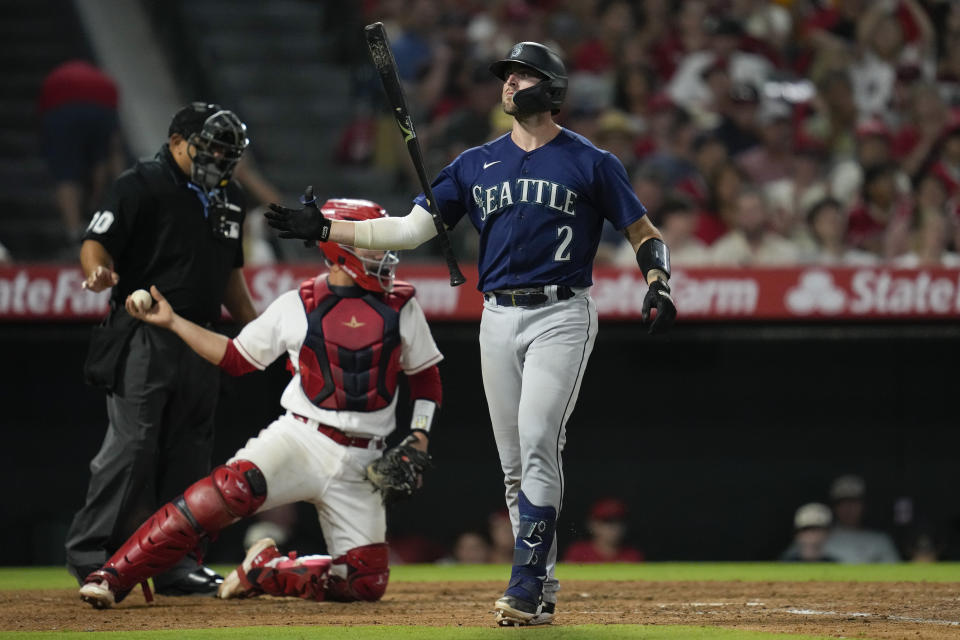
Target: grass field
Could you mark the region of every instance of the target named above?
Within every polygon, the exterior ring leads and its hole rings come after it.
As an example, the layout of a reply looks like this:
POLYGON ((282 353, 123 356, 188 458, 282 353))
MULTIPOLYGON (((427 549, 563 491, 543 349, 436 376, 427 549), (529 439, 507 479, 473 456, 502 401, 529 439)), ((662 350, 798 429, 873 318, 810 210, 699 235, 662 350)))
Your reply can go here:
MULTIPOLYGON (((45 640, 99 637, 117 640, 130 638, 136 640, 181 638, 259 640, 303 638, 358 640, 382 640, 387 638, 432 640, 445 638, 464 640, 511 637, 515 634, 540 634, 541 639, 640 640, 748 640, 829 638, 837 635, 808 635, 751 631, 718 627, 669 624, 568 624, 534 628, 504 629, 470 626, 427 626, 383 624, 346 625, 332 621, 309 626, 291 622, 262 626, 123 631, 8 631, 19 627, 10 607, 0 607, 0 634, 0 638, 41 638, 45 640)), ((557 576, 563 581, 658 583, 702 582, 755 583, 960 583, 960 563, 851 566, 754 563, 646 563, 634 565, 560 565, 557 576)), ((76 584, 62 567, 0 568, 0 592, 0 603, 23 604, 19 594, 27 590, 44 591, 44 600, 68 600, 73 607, 76 584)), ((391 568, 391 583, 406 583, 409 591, 417 584, 434 583, 502 582, 509 573, 509 567, 502 565, 455 566, 407 565, 391 568)), ((154 609, 154 614, 176 617, 178 608, 174 606, 163 610, 154 609)), ((941 629, 960 637, 960 626, 941 629)), ((77 603, 77 613, 90 614, 89 610, 77 603)), ((112 612, 98 612, 101 617, 116 615, 112 612)), ((216 567, 223 573, 233 567, 216 567)), ((129 609, 124 615, 139 615, 129 609)), ((252 623, 265 621, 253 616, 252 623)), ((856 637, 867 638, 872 636, 861 633, 856 637)), ((689 622, 700 621, 690 615, 689 622)))
MULTIPOLYGON (((561 565, 556 572, 560 580, 650 581, 755 581, 794 582, 798 581, 907 582, 960 582, 960 563, 863 565, 752 563, 645 563, 637 564, 561 565)), ((391 567, 391 581, 404 582, 471 581, 498 581, 509 575, 509 565, 402 565, 391 567)), ((53 589, 74 587, 76 583, 62 567, 0 567, 0 589, 53 589)), ((234 566, 215 567, 222 574, 229 572, 234 566)))

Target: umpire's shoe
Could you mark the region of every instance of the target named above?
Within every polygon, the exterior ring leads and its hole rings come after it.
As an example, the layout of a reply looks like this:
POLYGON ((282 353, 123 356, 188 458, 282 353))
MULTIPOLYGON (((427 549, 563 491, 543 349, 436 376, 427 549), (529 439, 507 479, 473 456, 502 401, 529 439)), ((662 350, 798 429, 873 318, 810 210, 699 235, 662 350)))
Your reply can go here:
POLYGON ((171 582, 159 581, 154 577, 154 583, 157 594, 167 596, 190 596, 194 595, 209 596, 216 595, 219 587, 223 582, 223 578, 217 573, 205 566, 201 566, 189 573, 183 575, 171 582))

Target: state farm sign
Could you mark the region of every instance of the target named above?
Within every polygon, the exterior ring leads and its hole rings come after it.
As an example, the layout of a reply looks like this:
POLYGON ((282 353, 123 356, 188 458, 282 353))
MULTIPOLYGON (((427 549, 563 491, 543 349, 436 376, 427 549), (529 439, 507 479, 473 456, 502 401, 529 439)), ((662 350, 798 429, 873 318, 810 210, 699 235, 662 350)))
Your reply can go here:
MULTIPOLYGON (((815 268, 772 268, 768 269, 700 268, 675 270, 671 283, 680 321, 799 320, 906 318, 960 318, 960 269, 815 268)), ((81 288, 82 274, 78 267, 29 265, 0 268, 0 320, 95 320, 103 317, 108 307, 108 293, 93 294, 81 288)), ((476 290, 477 268, 464 268, 469 284, 452 289, 444 266, 403 264, 397 275, 417 287, 419 302, 431 321, 478 321, 482 308, 482 297, 476 290)), ((640 317, 646 286, 638 269, 596 268, 592 293, 602 319, 634 321, 640 317)), ((279 294, 294 288, 323 268, 314 264, 281 264, 244 270, 255 305, 262 312, 279 294)))
POLYGON ((798 315, 817 313, 825 315, 847 314, 877 316, 950 316, 960 314, 960 276, 956 273, 933 273, 925 271, 895 272, 870 269, 861 269, 848 273, 832 273, 827 271, 813 270, 802 273, 796 286, 787 292, 785 301, 787 309, 798 315))
POLYGON ((109 295, 106 291, 96 294, 80 288, 84 278, 80 268, 48 267, 37 266, 33 267, 0 269, 0 319, 8 320, 25 319, 67 319, 100 318, 106 313, 109 302, 109 295))

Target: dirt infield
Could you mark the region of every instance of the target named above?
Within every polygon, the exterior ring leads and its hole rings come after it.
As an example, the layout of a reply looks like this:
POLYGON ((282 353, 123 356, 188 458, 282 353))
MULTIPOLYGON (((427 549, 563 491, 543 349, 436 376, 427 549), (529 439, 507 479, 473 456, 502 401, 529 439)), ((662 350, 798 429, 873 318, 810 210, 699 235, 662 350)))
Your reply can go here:
MULTIPOLYGON (((947 639, 960 637, 960 583, 772 582, 606 582, 565 580, 555 621, 556 625, 607 624, 705 625, 772 632, 851 637, 947 639)), ((74 590, 0 591, 0 631, 100 631, 213 628, 259 625, 367 625, 493 626, 492 604, 503 584, 491 582, 392 583, 383 601, 376 603, 317 603, 291 599, 262 598, 240 601, 220 601, 210 598, 157 597, 152 606, 145 603, 139 589, 113 610, 96 611, 80 601, 74 590)))

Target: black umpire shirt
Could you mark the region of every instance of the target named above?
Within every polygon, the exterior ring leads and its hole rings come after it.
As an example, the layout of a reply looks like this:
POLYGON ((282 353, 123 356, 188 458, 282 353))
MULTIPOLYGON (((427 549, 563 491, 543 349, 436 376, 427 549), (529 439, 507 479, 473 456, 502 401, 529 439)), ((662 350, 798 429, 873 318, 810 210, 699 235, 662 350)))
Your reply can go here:
POLYGON ((179 168, 166 143, 153 160, 141 160, 117 178, 106 197, 102 209, 95 213, 83 237, 100 242, 112 256, 119 281, 112 291, 111 308, 122 309, 127 296, 135 290, 155 285, 179 315, 203 325, 218 320, 228 279, 232 270, 243 266, 242 229, 245 212, 245 200, 241 189, 232 182, 226 187, 226 205, 210 202, 179 168))

